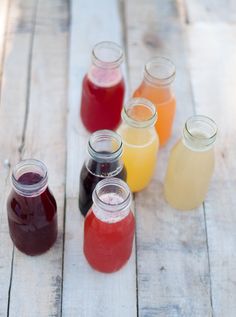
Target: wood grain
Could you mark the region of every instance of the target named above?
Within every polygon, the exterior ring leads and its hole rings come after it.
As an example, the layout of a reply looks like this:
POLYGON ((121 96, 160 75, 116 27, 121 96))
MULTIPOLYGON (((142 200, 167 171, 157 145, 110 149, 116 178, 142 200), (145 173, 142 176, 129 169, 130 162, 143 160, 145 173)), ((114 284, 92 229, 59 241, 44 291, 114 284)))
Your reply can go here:
POLYGON ((236 154, 236 127, 235 123, 236 111, 236 93, 235 89, 236 81, 235 72, 233 71, 236 67, 236 58, 235 54, 236 48, 236 27, 231 25, 217 25, 210 23, 203 23, 200 25, 191 25, 188 29, 190 70, 192 79, 194 99, 196 100, 196 107, 197 113, 207 115, 213 118, 216 122, 218 126, 218 138, 216 144, 216 157, 215 172, 210 189, 209 193, 205 202, 205 212, 209 253, 211 279, 213 314, 215 317, 226 316, 232 317, 236 315, 236 256, 235 252, 236 240, 236 216, 235 212, 236 206, 235 186, 236 164, 235 160, 236 154))
MULTIPOLYGON (((27 70, 30 48, 32 25, 32 20, 34 9, 34 1, 26 1, 22 4, 19 0, 13 0, 11 4, 9 12, 7 28, 4 32, 6 33, 4 45, 2 47, 2 54, 4 54, 2 69, 3 73, 1 85, 0 124, 0 145, 1 149, 0 154, 0 202, 1 206, 0 213, 0 283, 0 316, 7 316, 9 300, 8 295, 11 289, 12 275, 12 266, 13 246, 9 235, 7 219, 6 202, 11 186, 9 179, 11 166, 14 166, 20 157, 19 149, 22 141, 22 134, 24 127, 24 121, 26 109, 27 81, 28 81, 27 70), (26 27, 24 31, 19 27, 23 22, 26 27), (21 9, 19 8, 21 3, 21 9)), ((1 13, 3 19, 3 10, 1 13)))
POLYGON ((110 40, 122 44, 122 32, 117 0, 110 1, 106 0, 99 1, 99 6, 95 0, 73 0, 71 8, 71 19, 70 57, 69 80, 69 98, 67 164, 67 202, 66 213, 65 246, 63 301, 63 316, 100 317, 108 316, 125 317, 131 317, 136 316, 136 286, 135 263, 134 251, 129 262, 123 269, 116 273, 112 274, 105 274, 99 273, 92 269, 87 262, 83 254, 83 224, 84 220, 78 209, 78 200, 79 180, 80 170, 85 157, 88 134, 84 129, 79 118, 79 112, 82 78, 87 70, 90 62, 90 54, 93 45, 102 40, 110 40))
POLYGON ((127 30, 127 44, 131 85, 134 90, 142 76, 142 66, 151 56, 160 55, 170 57, 176 65, 177 73, 174 90, 177 98, 177 111, 173 135, 167 147, 160 149, 155 178, 146 190, 137 194, 135 199, 136 205, 137 232, 138 292, 139 316, 163 316, 167 317, 180 316, 211 316, 210 283, 206 236, 203 208, 194 211, 183 213, 170 208, 165 202, 163 195, 163 180, 170 148, 181 135, 181 130, 184 122, 194 111, 194 107, 191 90, 191 85, 185 51, 184 35, 178 14, 177 4, 172 1, 131 1, 125 3, 127 30))
POLYGON ((35 257, 29 257, 16 250, 13 265, 13 276, 10 301, 10 316, 60 316, 61 308, 62 271, 63 249, 63 231, 65 184, 65 150, 66 110, 66 97, 67 93, 66 86, 67 62, 68 6, 64 1, 58 0, 51 2, 44 0, 39 0, 35 12, 35 26, 33 30, 32 50, 29 60, 29 77, 26 102, 27 110, 25 118, 25 127, 23 133, 21 152, 23 158, 38 158, 45 162, 49 171, 49 185, 56 198, 58 210, 59 235, 55 246, 43 255, 35 257))

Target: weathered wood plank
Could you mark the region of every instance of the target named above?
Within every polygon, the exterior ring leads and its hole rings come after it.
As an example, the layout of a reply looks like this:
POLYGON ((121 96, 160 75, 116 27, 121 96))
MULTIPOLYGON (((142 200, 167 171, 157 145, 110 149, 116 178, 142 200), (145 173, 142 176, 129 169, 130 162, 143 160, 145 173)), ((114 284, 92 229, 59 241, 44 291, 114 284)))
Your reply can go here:
POLYGON ((90 53, 93 45, 102 40, 111 40, 121 44, 122 40, 121 22, 119 18, 118 5, 117 0, 103 0, 98 2, 95 0, 73 0, 71 3, 71 28, 70 51, 69 86, 69 101, 67 155, 67 201, 66 214, 64 271, 63 304, 63 316, 100 317, 109 316, 126 317, 131 317, 136 316, 136 285, 135 262, 134 252, 129 262, 121 271, 111 274, 103 274, 92 270, 83 255, 83 224, 84 220, 78 209, 79 176, 81 167, 85 157, 87 140, 88 136, 83 127, 79 115, 79 110, 81 90, 81 82, 90 62, 90 53))
POLYGON ((186 16, 185 18, 187 23, 203 22, 207 22, 214 23, 218 22, 235 23, 236 21, 236 2, 233 0, 197 0, 199 1, 191 0, 180 0, 185 8, 185 12, 186 16))
MULTIPOLYGON (((1 149, 0 154, 0 224, 0 294, 0 316, 7 316, 8 306, 8 292, 11 285, 11 268, 13 249, 8 230, 6 207, 6 200, 10 190, 9 176, 10 172, 9 167, 14 165, 19 159, 19 148, 21 143, 26 107, 27 75, 27 68, 30 51, 30 47, 33 16, 35 1, 23 1, 13 0, 10 7, 7 27, 5 39, 6 43, 2 46, 4 57, 2 70, 3 72, 1 87, 0 122, 0 145, 1 149), (27 26, 23 31, 19 26, 23 24, 27 26), (20 4, 23 6, 19 9, 20 4)), ((3 16, 3 7, 0 7, 0 12, 3 16)), ((1 0, 1 6, 4 4, 1 0)))
POLYGON ((38 0, 32 49, 28 87, 27 110, 22 151, 23 158, 35 157, 44 161, 49 170, 49 184, 57 200, 58 214, 59 235, 55 246, 42 256, 34 257, 29 257, 15 250, 10 303, 10 316, 60 316, 61 310, 62 271, 63 249, 63 230, 65 183, 65 142, 66 120, 66 101, 67 91, 66 87, 67 63, 68 8, 66 2, 61 0, 50 1, 44 0, 38 0))
POLYGON ((139 316, 171 316, 211 316, 210 286, 204 215, 202 207, 194 211, 183 213, 170 208, 165 202, 163 195, 163 180, 170 148, 181 135, 183 124, 187 117, 193 113, 193 104, 190 81, 185 52, 185 45, 180 22, 177 12, 176 1, 140 1, 124 1, 127 27, 127 44, 131 85, 134 90, 141 78, 142 67, 148 58, 155 55, 163 55, 171 58, 176 65, 177 73, 175 88, 177 99, 177 112, 173 136, 167 147, 160 149, 155 178, 146 190, 136 195, 137 242, 138 282, 138 292, 139 316))
POLYGON ((4 60, 5 46, 6 40, 5 42, 5 37, 7 30, 8 15, 9 7, 9 0, 4 0, 0 1, 0 84, 1 82, 3 62, 4 60))
POLYGON ((216 159, 215 172, 208 196, 205 202, 205 212, 210 263, 212 295, 213 315, 216 317, 227 316, 232 317, 236 315, 236 256, 235 252, 236 240, 236 213, 235 215, 236 203, 235 189, 236 181, 236 141, 235 137, 236 133, 236 127, 235 123, 236 113, 236 93, 235 88, 236 82, 236 78, 234 70, 236 66, 236 58, 235 54, 236 46, 236 27, 225 24, 219 25, 202 23, 188 28, 189 51, 190 68, 192 80, 194 98, 196 102, 196 107, 197 113, 208 115, 216 120, 219 130, 216 145, 216 159))

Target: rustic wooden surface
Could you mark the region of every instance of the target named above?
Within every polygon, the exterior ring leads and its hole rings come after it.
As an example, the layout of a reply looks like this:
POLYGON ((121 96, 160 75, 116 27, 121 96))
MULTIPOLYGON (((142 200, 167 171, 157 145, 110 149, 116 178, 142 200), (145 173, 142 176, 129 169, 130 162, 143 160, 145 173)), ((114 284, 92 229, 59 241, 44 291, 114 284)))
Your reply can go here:
POLYGON ((236 6, 235 1, 211 0, 70 0, 0 0, 0 188, 0 316, 35 317, 59 316, 78 317, 156 317, 236 317, 236 160, 236 106, 236 6), (177 111, 172 138, 167 146, 160 150, 155 175, 149 187, 134 197, 134 206, 136 218, 136 239, 130 262, 116 274, 102 274, 92 270, 85 260, 82 250, 83 236, 83 219, 78 209, 79 174, 84 158, 88 134, 84 129, 78 115, 81 91, 81 81, 90 61, 90 52, 93 45, 100 40, 112 40, 121 44, 125 48, 126 60, 124 71, 127 84, 127 98, 141 80, 143 65, 148 58, 155 55, 163 55, 171 58, 177 66, 177 75, 174 87, 177 98, 177 111), (12 167, 20 158, 37 157, 45 162, 49 170, 49 182, 58 202, 59 224, 59 235, 56 245, 46 254, 36 257, 27 257, 14 248, 9 237, 6 210, 6 198, 11 186, 9 178, 12 167), (170 149, 180 136, 184 120, 193 113, 209 115, 216 120, 219 128, 218 140, 216 144, 216 161, 215 172, 208 195, 203 205, 196 210, 188 212, 178 212, 167 205, 163 197, 163 180, 170 149))

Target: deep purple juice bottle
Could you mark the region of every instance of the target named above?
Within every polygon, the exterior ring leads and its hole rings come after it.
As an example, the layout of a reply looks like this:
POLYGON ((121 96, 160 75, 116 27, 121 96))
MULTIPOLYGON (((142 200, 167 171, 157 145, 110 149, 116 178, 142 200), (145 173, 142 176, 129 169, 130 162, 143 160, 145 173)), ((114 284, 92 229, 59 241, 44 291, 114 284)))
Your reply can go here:
POLYGON ((57 207, 55 199, 48 187, 48 178, 46 166, 41 162, 34 159, 24 160, 16 165, 12 173, 12 183, 13 187, 7 202, 7 206, 9 229, 11 238, 14 244, 19 250, 28 255, 37 255, 45 252, 55 243, 57 236, 57 207))
POLYGON ((116 177, 126 181, 126 172, 125 168, 121 159, 123 148, 122 142, 120 136, 116 133, 112 131, 108 130, 100 130, 93 133, 90 138, 88 144, 88 156, 81 170, 80 179, 79 202, 79 208, 82 214, 85 216, 92 205, 92 194, 95 187, 97 183, 101 180, 105 178, 112 177, 116 177))

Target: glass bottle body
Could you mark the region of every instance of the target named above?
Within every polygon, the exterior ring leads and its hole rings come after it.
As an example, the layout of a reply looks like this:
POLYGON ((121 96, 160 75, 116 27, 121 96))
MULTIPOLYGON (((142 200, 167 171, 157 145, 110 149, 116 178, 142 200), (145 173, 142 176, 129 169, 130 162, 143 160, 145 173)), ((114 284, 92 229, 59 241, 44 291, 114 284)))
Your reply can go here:
POLYGON ((92 205, 92 194, 98 182, 105 178, 112 177, 116 177, 126 181, 126 170, 124 166, 123 162, 121 158, 123 148, 121 139, 119 135, 114 132, 107 130, 99 130, 91 135, 90 139, 88 143, 88 156, 81 170, 80 177, 79 204, 79 208, 84 217, 89 210, 92 205))
POLYGON ((137 192, 143 190, 149 183, 154 173, 157 159, 157 154, 159 146, 159 140, 157 134, 153 125, 156 119, 156 111, 154 106, 145 99, 134 98, 125 107, 122 115, 124 120, 117 132, 121 135, 123 142, 123 156, 122 156, 127 173, 127 182, 132 192, 137 192), (136 122, 130 122, 130 118, 136 122), (147 122, 150 118, 150 124, 147 122), (148 103, 148 107, 144 104, 148 103))
POLYGON ((96 188, 94 193, 97 191, 100 203, 102 200, 102 206, 97 204, 99 202, 94 199, 94 204, 86 216, 84 226, 84 253, 90 265, 95 269, 102 272, 109 273, 117 271, 127 262, 131 255, 135 228, 135 222, 133 214, 130 208, 131 198, 127 198, 121 197, 122 188, 125 188, 125 195, 130 195, 128 187, 124 182, 118 179, 115 180, 111 178, 101 181, 96 188), (104 193, 99 195, 99 187, 106 186, 111 188, 104 193))
MULTIPOLYGON (((214 169, 214 156, 213 143, 206 146, 199 145, 205 138, 206 140, 210 137, 206 134, 202 134, 202 138, 198 139, 199 133, 197 130, 191 134, 197 140, 185 140, 186 136, 175 145, 171 152, 169 159, 164 185, 165 196, 168 203, 173 207, 180 210, 188 210, 196 208, 204 201, 214 169)), ((202 116, 195 116, 194 119, 202 116)), ((212 128, 213 133, 215 133, 212 128)))
POLYGON ((34 164, 42 164, 41 162, 34 160, 25 160, 18 164, 15 169, 15 183, 7 201, 7 206, 9 229, 11 238, 15 246, 22 252, 28 255, 38 255, 47 251, 54 243, 57 237, 57 207, 55 199, 48 187, 46 182, 44 182, 45 174, 41 173, 40 168, 34 170, 34 164), (31 191, 30 187, 36 187, 41 184, 44 183, 44 187, 31 191))
POLYGON ((81 107, 81 118, 84 125, 88 131, 92 132, 103 129, 115 130, 119 125, 121 118, 121 111, 123 104, 125 89, 124 81, 120 67, 123 57, 122 49, 117 44, 110 42, 101 42, 96 45, 93 50, 93 63, 88 73, 84 77, 82 86, 81 107))
POLYGON ((171 88, 171 84, 174 79, 175 73, 175 69, 173 64, 168 60, 164 58, 152 58, 145 66, 144 78, 141 84, 133 94, 134 97, 141 97, 146 98, 152 102, 156 107, 158 115, 158 120, 155 125, 156 130, 158 134, 161 146, 165 145, 170 137, 172 132, 172 128, 175 115, 176 107, 176 100, 171 88))

